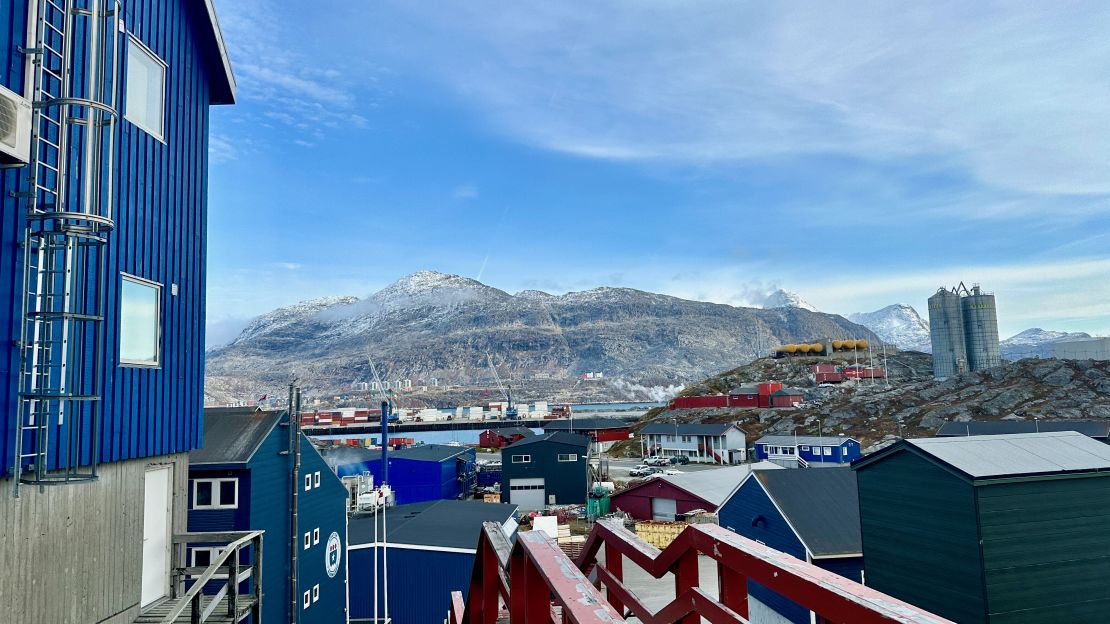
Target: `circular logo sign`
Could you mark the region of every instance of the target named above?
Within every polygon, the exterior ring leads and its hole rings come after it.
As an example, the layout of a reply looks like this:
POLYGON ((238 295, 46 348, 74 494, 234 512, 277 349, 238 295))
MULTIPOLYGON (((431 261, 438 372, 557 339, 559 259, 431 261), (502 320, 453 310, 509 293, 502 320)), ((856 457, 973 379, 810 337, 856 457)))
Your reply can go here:
POLYGON ((334 578, 339 570, 341 558, 341 543, 340 538, 337 532, 332 532, 329 537, 326 545, 325 556, 326 572, 330 578, 334 578))

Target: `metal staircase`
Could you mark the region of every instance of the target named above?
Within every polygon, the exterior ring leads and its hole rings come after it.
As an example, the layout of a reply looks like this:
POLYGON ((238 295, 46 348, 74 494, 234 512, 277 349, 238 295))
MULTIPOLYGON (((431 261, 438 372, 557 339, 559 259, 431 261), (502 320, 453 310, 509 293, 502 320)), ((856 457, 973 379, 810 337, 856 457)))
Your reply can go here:
POLYGON ((23 201, 26 224, 23 241, 23 267, 20 388, 13 491, 18 496, 20 484, 44 485, 94 480, 97 475, 98 434, 101 405, 106 246, 113 227, 113 162, 120 54, 120 12, 118 0, 38 0, 33 3, 36 45, 23 51, 31 57, 33 81, 32 146, 25 191, 17 194, 23 201))

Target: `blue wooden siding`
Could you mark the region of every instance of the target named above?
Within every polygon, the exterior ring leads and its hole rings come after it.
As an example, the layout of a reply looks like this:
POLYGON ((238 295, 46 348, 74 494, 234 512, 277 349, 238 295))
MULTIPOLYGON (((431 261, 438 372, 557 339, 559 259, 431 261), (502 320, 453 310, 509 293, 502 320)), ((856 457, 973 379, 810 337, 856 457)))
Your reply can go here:
POLYGON ((252 489, 250 472, 246 470, 218 470, 190 469, 188 491, 188 530, 197 532, 218 531, 234 531, 247 530, 249 526, 249 505, 252 489), (238 482, 238 507, 234 509, 194 509, 193 484, 194 479, 207 479, 210 478, 236 478, 238 482))
POLYGON ((839 558, 821 559, 817 559, 812 562, 816 566, 849 579, 858 583, 863 583, 863 577, 864 561, 862 557, 837 557, 839 558))
MULTIPOLYGON (((758 541, 770 547, 805 561, 807 557, 805 547, 781 515, 756 478, 749 478, 718 510, 720 526, 747 538, 758 541)), ((749 594, 795 624, 808 624, 810 611, 754 582, 749 581, 749 594)))
MULTIPOLYGON (((861 451, 859 443, 851 440, 846 440, 837 445, 832 443, 833 437, 825 446, 832 448, 832 455, 820 455, 819 446, 805 445, 798 445, 798 456, 810 463, 830 463, 845 464, 861 457, 861 451)), ((756 459, 767 459, 768 455, 767 446, 784 446, 778 445, 757 444, 755 450, 756 459)))
POLYGON ((306 610, 302 608, 301 621, 306 624, 318 622, 325 623, 346 621, 347 582, 347 491, 338 476, 332 473, 324 460, 307 439, 302 436, 302 475, 320 473, 321 485, 307 492, 303 491, 303 475, 300 481, 299 529, 301 533, 320 528, 320 543, 299 551, 299 593, 320 585, 319 601, 314 603, 306 610), (334 531, 340 539, 340 568, 333 578, 328 576, 326 562, 326 548, 329 537, 334 531))
MULTIPOLYGON (((462 591, 465 597, 469 587, 475 557, 474 553, 463 553, 408 549, 391 546, 388 550, 390 615, 394 624, 425 624, 442 621, 448 614, 450 591, 462 591)), ((361 548, 349 551, 350 563, 350 618, 373 618, 374 583, 378 582, 379 616, 384 616, 384 593, 380 579, 375 579, 373 572, 374 555, 378 556, 379 572, 383 566, 379 548, 361 548)))
MULTIPOLYGON (((201 441, 204 340, 205 244, 209 117, 209 86, 204 54, 197 37, 204 26, 198 15, 198 3, 182 1, 124 0, 124 26, 167 63, 163 143, 121 117, 117 127, 115 167, 115 230, 110 236, 104 271, 107 291, 103 359, 98 364, 104 372, 103 405, 100 432, 100 461, 107 462, 187 451, 197 447, 201 441), (131 274, 163 284, 161 366, 156 369, 118 367, 120 272, 131 274), (179 286, 179 295, 171 295, 171 283, 179 286)), ((11 345, 19 338, 22 259, 19 245, 24 223, 21 204, 10 196, 22 183, 26 170, 0 172, 0 344, 11 345)), ((0 78, 5 86, 22 93, 22 57, 14 48, 25 43, 25 0, 0 0, 0 78)), ((11 473, 18 388, 18 353, 9 347, 0 359, 0 394, 4 416, 0 434, 0 474, 11 473)), ((122 67, 118 95, 121 105, 126 67, 122 67)), ((127 37, 121 33, 119 51, 124 62, 127 37)))

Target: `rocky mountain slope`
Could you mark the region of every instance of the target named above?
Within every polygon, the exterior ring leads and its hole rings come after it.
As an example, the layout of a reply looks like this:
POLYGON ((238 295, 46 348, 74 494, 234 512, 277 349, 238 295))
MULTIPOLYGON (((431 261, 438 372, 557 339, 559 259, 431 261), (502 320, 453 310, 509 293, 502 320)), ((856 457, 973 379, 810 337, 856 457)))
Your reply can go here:
POLYGON ((352 382, 371 381, 367 357, 371 353, 382 376, 388 379, 437 380, 449 384, 479 383, 491 376, 485 354, 491 352, 503 378, 568 378, 592 371, 648 386, 668 386, 700 379, 711 373, 757 357, 757 344, 763 346, 835 336, 875 337, 871 332, 840 317, 792 307, 764 310, 692 301, 625 288, 600 288, 557 296, 533 290, 513 295, 468 278, 424 271, 406 277, 363 300, 341 297, 310 301, 273 311, 254 320, 234 342, 208 352, 206 390, 208 401, 218 402, 280 390, 294 373, 307 390, 335 391, 348 388, 352 382))
POLYGON ((740 382, 776 379, 803 389, 808 396, 804 407, 788 410, 675 410, 659 409, 649 412, 640 423, 654 422, 739 422, 751 441, 765 434, 842 435, 854 437, 870 448, 898 437, 932 437, 943 423, 973 420, 1110 418, 1110 362, 1083 360, 1024 360, 938 382, 931 378, 931 359, 926 354, 906 352, 891 359, 892 378, 887 382, 815 388, 803 362, 762 359, 694 384, 683 393, 702 394, 724 391, 740 382))
POLYGON ((847 319, 866 327, 878 335, 881 339, 902 349, 930 353, 931 349, 929 324, 917 312, 913 307, 907 304, 894 304, 873 312, 848 314, 847 319))

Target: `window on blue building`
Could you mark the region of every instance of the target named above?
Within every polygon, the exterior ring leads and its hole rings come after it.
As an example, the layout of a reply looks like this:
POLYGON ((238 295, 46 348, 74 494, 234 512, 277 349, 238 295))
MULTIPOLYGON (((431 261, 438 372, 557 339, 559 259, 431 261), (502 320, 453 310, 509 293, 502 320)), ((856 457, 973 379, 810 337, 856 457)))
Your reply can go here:
POLYGON ((530 463, 531 459, 530 455, 512 455, 512 463, 530 463))
POLYGON ((125 117, 134 124, 159 140, 163 140, 164 136, 163 126, 165 90, 166 64, 149 49, 134 37, 128 39, 125 96, 125 117))
POLYGON ((575 462, 578 458, 577 454, 558 454, 558 462, 575 462))
POLYGON ((226 479, 194 479, 193 484, 193 509, 237 509, 238 480, 233 478, 226 479))
POLYGON ((832 454, 832 448, 830 447, 823 447, 823 455, 827 456, 831 456, 832 454))
POLYGON ((161 284, 124 274, 121 281, 120 308, 119 357, 122 366, 157 367, 160 363, 159 347, 161 330, 161 284))

